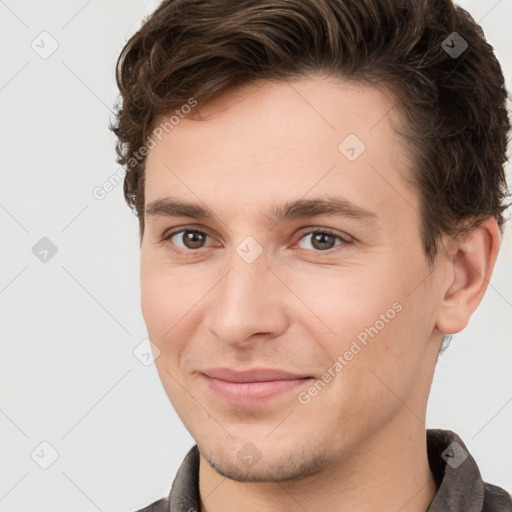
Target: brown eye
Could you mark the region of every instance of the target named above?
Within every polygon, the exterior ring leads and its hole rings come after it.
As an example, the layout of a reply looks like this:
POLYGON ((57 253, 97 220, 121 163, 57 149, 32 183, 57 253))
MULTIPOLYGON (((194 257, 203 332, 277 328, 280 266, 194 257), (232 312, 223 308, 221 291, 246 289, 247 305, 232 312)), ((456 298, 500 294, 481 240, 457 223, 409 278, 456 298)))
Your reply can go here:
POLYGON ((341 236, 331 233, 327 231, 314 231, 305 234, 301 239, 302 240, 310 239, 309 243, 310 247, 305 246, 301 246, 299 241, 299 246, 304 249, 309 250, 324 252, 329 250, 341 244, 347 242, 341 236), (337 239, 340 242, 336 243, 337 239))
POLYGON ((185 229, 172 233, 165 237, 165 239, 170 241, 181 249, 198 249, 202 248, 207 238, 209 238, 208 235, 200 231, 194 230, 189 230, 185 229))

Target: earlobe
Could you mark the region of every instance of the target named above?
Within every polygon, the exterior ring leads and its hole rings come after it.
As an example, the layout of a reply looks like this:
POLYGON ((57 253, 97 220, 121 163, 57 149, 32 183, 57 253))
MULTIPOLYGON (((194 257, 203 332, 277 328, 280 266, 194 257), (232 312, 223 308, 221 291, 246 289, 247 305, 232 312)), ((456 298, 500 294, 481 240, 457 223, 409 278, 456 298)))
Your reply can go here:
POLYGON ((489 218, 463 236, 460 241, 455 242, 445 264, 450 266, 449 279, 445 285, 445 290, 438 316, 436 326, 443 334, 456 334, 466 327, 472 315, 480 303, 488 286, 498 254, 501 237, 498 225, 494 218, 489 218))

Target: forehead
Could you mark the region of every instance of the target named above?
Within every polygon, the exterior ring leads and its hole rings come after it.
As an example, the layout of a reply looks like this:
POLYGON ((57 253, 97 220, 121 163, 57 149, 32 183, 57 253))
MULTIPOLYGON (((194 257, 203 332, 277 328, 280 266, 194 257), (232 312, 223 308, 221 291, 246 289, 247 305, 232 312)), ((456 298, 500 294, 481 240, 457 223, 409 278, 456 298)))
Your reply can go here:
MULTIPOLYGON (((310 194, 315 196, 335 193, 356 204, 377 206, 383 202, 396 204, 406 199, 410 206, 416 199, 403 179, 407 173, 402 142, 392 127, 393 99, 382 91, 368 86, 315 76, 287 82, 260 81, 228 92, 203 105, 195 107, 205 119, 184 118, 161 136, 147 156, 145 195, 146 204, 169 195, 197 201, 207 198, 212 209, 245 203, 246 211, 260 210, 270 203, 275 204, 278 200, 291 201, 310 194)), ((165 124, 166 117, 159 119, 165 124)))

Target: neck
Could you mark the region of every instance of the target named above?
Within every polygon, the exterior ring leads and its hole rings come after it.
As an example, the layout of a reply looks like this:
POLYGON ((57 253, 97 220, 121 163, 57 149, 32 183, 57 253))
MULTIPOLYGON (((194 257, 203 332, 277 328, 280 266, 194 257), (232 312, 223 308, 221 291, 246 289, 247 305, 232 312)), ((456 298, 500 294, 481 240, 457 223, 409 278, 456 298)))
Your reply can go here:
POLYGON ((332 465, 315 474, 296 480, 281 482, 238 482, 220 476, 201 455, 199 474, 199 488, 201 500, 201 512, 237 512, 243 507, 244 512, 285 512, 292 509, 315 510, 349 510, 353 512, 425 512, 438 490, 428 464, 425 425, 406 407, 395 419, 358 446, 352 455, 336 458, 332 465))

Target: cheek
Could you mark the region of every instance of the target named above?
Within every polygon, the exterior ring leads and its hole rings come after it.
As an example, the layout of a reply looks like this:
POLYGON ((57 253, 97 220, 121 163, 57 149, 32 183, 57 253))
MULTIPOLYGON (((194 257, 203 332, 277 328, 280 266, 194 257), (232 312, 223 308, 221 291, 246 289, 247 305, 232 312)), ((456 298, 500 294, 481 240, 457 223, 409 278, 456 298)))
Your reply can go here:
MULTIPOLYGON (((177 322, 177 318, 180 313, 178 297, 180 296, 179 285, 175 279, 171 279, 171 273, 165 272, 160 263, 153 258, 143 253, 141 259, 141 309, 150 339, 158 346, 162 353, 165 353, 167 347, 164 341, 167 337, 172 335, 174 330, 173 325, 177 322)), ((163 358, 160 358, 160 364, 163 358)))
POLYGON ((173 310, 169 299, 173 296, 168 293, 168 288, 165 281, 159 278, 156 272, 143 272, 141 274, 141 307, 143 316, 151 339, 155 338, 155 343, 161 336, 161 332, 164 326, 171 320, 168 313, 173 310))
POLYGON ((183 277, 183 271, 169 266, 162 257, 148 249, 147 251, 142 250, 140 271, 141 291, 141 305, 144 318, 149 329, 159 333, 159 338, 170 328, 180 315, 182 316, 185 312, 186 305, 194 288, 194 282, 192 278, 188 283, 183 277))
POLYGON ((410 288, 401 276, 383 281, 382 274, 376 275, 369 272, 353 272, 347 271, 329 275, 316 272, 295 280, 291 286, 301 290, 300 296, 306 298, 307 310, 302 305, 302 315, 297 315, 298 320, 309 339, 314 340, 324 355, 325 372, 329 369, 337 374, 334 385, 344 397, 350 399, 348 395, 360 396, 364 388, 364 396, 375 399, 376 405, 389 391, 379 377, 393 389, 406 394, 411 382, 417 377, 426 343, 432 329, 428 311, 428 304, 415 294, 409 294, 410 288), (331 368, 338 361, 336 368, 331 368))
POLYGON ((356 269, 340 268, 336 269, 320 268, 311 268, 307 270, 294 269, 293 273, 289 273, 284 279, 301 300, 292 302, 304 318, 311 319, 309 322, 312 332, 329 333, 342 347, 346 341, 350 340, 377 322, 380 331, 383 327, 380 316, 390 310, 385 318, 386 324, 396 316, 396 310, 392 307, 400 295, 393 287, 393 282, 385 285, 375 285, 378 278, 371 269, 356 269))
POLYGON ((421 320, 422 305, 410 298, 394 303, 394 308, 381 310, 384 316, 372 320, 352 338, 349 349, 343 356, 353 358, 346 366, 337 384, 339 392, 354 408, 376 418, 389 418, 405 404, 418 399, 413 397, 418 393, 418 383, 425 379, 425 369, 429 364, 426 358, 428 340, 431 330, 428 320, 421 320), (365 397, 362 403, 358 397, 365 397), (352 356, 351 352, 358 352, 352 356))
POLYGON ((188 342, 194 337, 195 330, 201 325, 202 306, 208 299, 207 295, 212 286, 205 272, 200 274, 190 266, 186 268, 172 267, 156 258, 145 257, 141 259, 141 308, 150 339, 157 345, 162 354, 160 362, 166 361, 171 365, 171 359, 178 362, 188 342))

